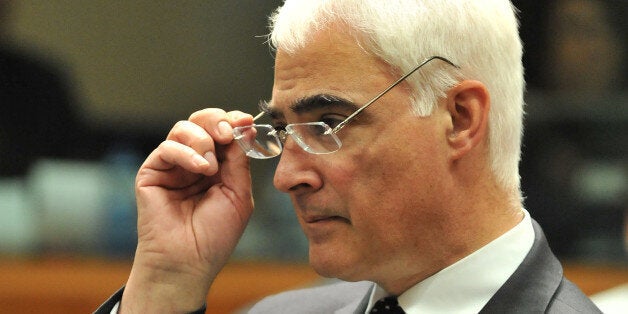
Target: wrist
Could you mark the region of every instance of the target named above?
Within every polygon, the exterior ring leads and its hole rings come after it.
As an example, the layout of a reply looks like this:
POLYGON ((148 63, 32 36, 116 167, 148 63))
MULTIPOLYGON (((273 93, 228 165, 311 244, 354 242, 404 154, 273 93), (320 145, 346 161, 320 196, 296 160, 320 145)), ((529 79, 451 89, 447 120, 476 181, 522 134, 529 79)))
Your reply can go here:
POLYGON ((212 280, 204 276, 165 270, 140 268, 138 269, 134 266, 126 286, 122 299, 119 313, 191 313, 204 308, 211 283, 212 280))

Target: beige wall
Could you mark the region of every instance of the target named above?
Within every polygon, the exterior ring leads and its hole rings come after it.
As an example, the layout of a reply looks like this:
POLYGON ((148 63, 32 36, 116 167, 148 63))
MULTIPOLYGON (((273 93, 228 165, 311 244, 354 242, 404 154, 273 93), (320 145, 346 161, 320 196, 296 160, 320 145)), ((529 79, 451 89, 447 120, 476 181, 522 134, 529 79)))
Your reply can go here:
POLYGON ((264 38, 255 37, 267 33, 266 16, 279 4, 279 0, 213 1, 194 0, 178 1, 153 0, 114 1, 108 0, 23 0, 13 2, 9 23, 9 34, 18 44, 44 52, 46 57, 62 62, 74 81, 75 91, 80 98, 85 119, 89 122, 104 126, 140 129, 169 126, 174 121, 186 118, 192 111, 208 106, 217 106, 255 111, 258 99, 269 97, 272 84, 272 57, 264 38))

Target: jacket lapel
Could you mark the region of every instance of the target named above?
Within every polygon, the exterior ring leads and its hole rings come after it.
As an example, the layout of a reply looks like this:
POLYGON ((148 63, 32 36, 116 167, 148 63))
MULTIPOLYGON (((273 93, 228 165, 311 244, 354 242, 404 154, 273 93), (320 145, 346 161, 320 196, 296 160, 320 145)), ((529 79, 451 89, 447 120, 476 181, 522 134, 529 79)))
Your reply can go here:
POLYGON ((532 220, 535 235, 535 239, 532 248, 522 263, 513 274, 489 301, 479 313, 544 313, 563 278, 563 271, 560 263, 551 251, 542 230, 536 221, 532 220))

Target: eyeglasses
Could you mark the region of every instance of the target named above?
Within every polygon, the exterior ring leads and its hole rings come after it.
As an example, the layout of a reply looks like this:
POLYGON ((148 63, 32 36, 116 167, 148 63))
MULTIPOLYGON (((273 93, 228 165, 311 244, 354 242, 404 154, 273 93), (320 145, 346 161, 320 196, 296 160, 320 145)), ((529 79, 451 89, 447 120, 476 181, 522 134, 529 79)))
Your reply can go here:
MULTIPOLYGON (((329 154, 337 151, 341 148, 342 143, 336 134, 356 116, 412 74, 432 60, 438 59, 458 69, 459 67, 444 57, 436 56, 432 56, 423 61, 354 112, 332 129, 329 125, 324 122, 318 122, 296 123, 286 125, 284 129, 279 130, 268 124, 255 124, 248 126, 237 127, 233 129, 234 138, 247 156, 257 159, 266 159, 278 156, 282 151, 282 145, 289 135, 305 152, 316 154, 329 154)), ((263 116, 265 112, 263 111, 253 118, 254 121, 263 116)))

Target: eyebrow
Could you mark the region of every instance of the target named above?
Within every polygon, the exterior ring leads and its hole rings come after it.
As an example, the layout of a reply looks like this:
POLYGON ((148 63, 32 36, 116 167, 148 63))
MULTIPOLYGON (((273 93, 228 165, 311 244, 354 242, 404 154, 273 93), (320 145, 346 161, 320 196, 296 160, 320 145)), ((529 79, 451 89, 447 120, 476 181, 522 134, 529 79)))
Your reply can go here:
MULTIPOLYGON (((350 101, 334 95, 326 94, 319 94, 302 98, 301 98, 288 107, 291 111, 297 114, 303 114, 315 111, 317 110, 333 108, 347 111, 348 112, 353 112, 361 107, 350 101)), ((271 107, 268 101, 262 101, 259 106, 261 111, 265 112, 267 114, 273 119, 279 119, 284 117, 284 113, 271 107)))

